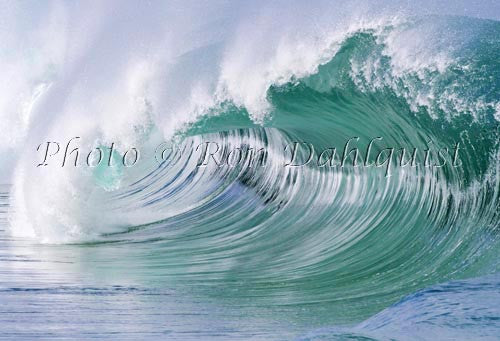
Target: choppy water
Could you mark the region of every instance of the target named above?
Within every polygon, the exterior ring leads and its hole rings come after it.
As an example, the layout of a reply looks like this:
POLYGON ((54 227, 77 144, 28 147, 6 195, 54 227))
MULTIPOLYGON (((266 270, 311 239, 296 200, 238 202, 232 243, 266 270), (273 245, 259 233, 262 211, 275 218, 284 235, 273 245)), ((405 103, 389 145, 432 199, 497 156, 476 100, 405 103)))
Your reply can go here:
MULTIPOLYGON (((409 12, 389 6, 338 6, 319 2, 313 6, 256 5, 256 9, 227 4, 200 5, 158 4, 143 7, 130 3, 89 6, 57 3, 39 9, 13 3, 1 18, 6 28, 0 35, 8 49, 0 55, 0 64, 10 82, 0 89, 7 99, 0 101, 2 130, 0 155, 4 177, 0 200, 0 336, 7 338, 219 339, 306 340, 338 339, 415 340, 437 339, 497 339, 500 334, 500 233, 500 22, 463 16, 409 12), (398 167, 396 153, 391 167, 367 166, 377 159, 361 159, 361 166, 334 166, 285 166, 293 142, 304 142, 317 153, 335 146, 339 155, 348 140, 365 157, 368 143, 377 137, 372 156, 387 148, 417 150, 417 167, 398 167), (132 146, 142 151, 140 162, 132 167, 60 166, 66 141, 77 136, 73 142, 84 158, 85 151, 117 144, 111 159, 117 163, 132 146), (198 147, 209 141, 219 144, 218 161, 239 147, 266 150, 265 166, 244 162, 233 167, 212 162, 201 168, 198 147), (183 155, 174 163, 157 163, 153 155, 156 147, 163 143, 179 145, 183 155), (43 166, 43 147, 50 141, 60 142, 62 149, 43 166), (441 148, 448 148, 447 164, 439 167, 441 148), (460 145, 456 161, 450 151, 460 145), (428 149, 432 166, 425 166, 428 149)), ((298 158, 308 159, 304 148, 298 158)))

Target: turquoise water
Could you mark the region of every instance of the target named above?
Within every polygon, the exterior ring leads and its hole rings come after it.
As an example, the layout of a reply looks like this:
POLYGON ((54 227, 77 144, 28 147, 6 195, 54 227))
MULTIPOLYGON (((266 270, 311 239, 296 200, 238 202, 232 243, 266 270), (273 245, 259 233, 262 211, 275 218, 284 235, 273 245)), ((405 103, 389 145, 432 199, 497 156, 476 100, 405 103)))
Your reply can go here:
MULTIPOLYGON (((25 82, 12 82, 12 88, 32 95, 23 103, 19 122, 9 116, 10 129, 4 134, 18 155, 7 185, 0 186, 0 339, 61 339, 316 340, 426 340, 431 339, 496 340, 500 334, 500 145, 500 22, 463 16, 382 14, 374 10, 362 18, 332 11, 327 5, 323 14, 299 8, 278 19, 273 5, 247 17, 237 11, 201 13, 195 5, 195 16, 215 18, 189 29, 183 26, 185 12, 156 6, 143 10, 130 5, 113 12, 106 5, 97 13, 113 13, 109 21, 97 19, 96 32, 87 32, 87 17, 71 6, 54 9, 48 37, 30 36, 34 48, 16 64, 16 51, 0 56, 27 74, 25 82), (65 142, 76 135, 80 152, 117 143, 111 160, 118 164, 131 145, 142 151, 140 162, 132 167, 60 167, 61 153, 51 157, 47 166, 36 167, 42 159, 35 146, 51 141, 65 142), (319 166, 316 160, 300 167, 285 166, 295 141, 317 152, 336 150, 335 164, 319 166), (222 163, 236 148, 265 150, 265 157, 231 166, 222 163), (154 160, 155 148, 163 143, 179 146, 177 162, 154 160), (217 143, 218 151, 206 166, 200 168, 200 144, 217 143), (342 150, 348 140, 360 152, 358 166, 351 155, 341 167, 342 150), (416 153, 416 167, 397 165, 401 148, 416 153), (394 148, 390 164, 373 165, 386 148, 394 148), (75 31, 56 29, 68 22, 74 23, 75 31), (50 41, 45 50, 33 42, 38 39, 50 41), (372 159, 366 159, 368 144, 377 137, 371 151, 372 159), (448 148, 442 166, 441 148, 448 148), (451 150, 459 145, 456 161, 451 150), (77 49, 70 41, 83 41, 77 49)), ((299 150, 298 160, 308 160, 308 148, 299 150)))
MULTIPOLYGON (((9 187, 3 186, 0 196, 0 255, 1 263, 0 298, 2 305, 0 320, 2 339, 86 339, 154 340, 158 339, 181 340, 346 340, 423 340, 436 338, 496 340, 500 329, 500 311, 497 298, 500 287, 498 275, 459 281, 433 286, 399 299, 399 293, 379 296, 371 300, 365 297, 358 300, 386 308, 362 322, 354 322, 355 317, 348 323, 329 325, 352 308, 348 306, 357 299, 333 301, 322 304, 270 304, 267 297, 247 296, 248 289, 243 281, 225 280, 224 286, 205 281, 200 273, 187 274, 182 266, 166 273, 167 255, 163 254, 163 262, 153 256, 158 243, 139 244, 121 243, 106 245, 42 245, 28 240, 10 237, 6 233, 6 213, 8 209, 9 187)), ((364 314, 377 308, 359 305, 356 313, 364 314)))

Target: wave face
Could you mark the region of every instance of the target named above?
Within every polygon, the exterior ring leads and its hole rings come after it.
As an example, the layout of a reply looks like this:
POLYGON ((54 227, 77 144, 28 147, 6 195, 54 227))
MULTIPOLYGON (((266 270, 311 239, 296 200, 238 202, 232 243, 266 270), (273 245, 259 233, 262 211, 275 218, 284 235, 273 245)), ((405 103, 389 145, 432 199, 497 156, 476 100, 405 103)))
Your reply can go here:
MULTIPOLYGON (((22 108, 25 118, 13 120, 5 138, 12 150, 22 150, 12 174, 13 196, 10 229, 13 236, 27 236, 48 244, 73 243, 105 248, 115 245, 130 245, 132 264, 123 265, 129 276, 146 276, 150 282, 166 281, 190 285, 206 292, 206 285, 225 289, 208 294, 244 306, 278 307, 308 307, 313 325, 361 322, 404 296, 435 283, 499 272, 500 187, 499 172, 500 73, 500 25, 498 21, 437 15, 396 15, 384 7, 379 10, 307 10, 301 6, 273 21, 281 8, 265 7, 260 11, 222 7, 222 12, 194 7, 190 10, 201 20, 193 28, 182 25, 187 12, 127 7, 115 13, 112 6, 100 8, 98 12, 113 19, 106 23, 91 10, 55 6, 46 34, 59 33, 49 51, 33 52, 32 61, 15 64, 30 77, 13 85, 13 89, 26 89, 26 97, 3 108, 22 108), (392 167, 390 178, 378 167, 283 167, 285 145, 305 140, 317 150, 343 146, 352 136, 360 139, 352 145, 363 149, 374 137, 384 137, 372 153, 391 146, 426 149, 460 144, 460 167, 392 167), (32 147, 46 141, 65 141, 77 135, 82 149, 117 142, 117 159, 132 145, 148 152, 164 141, 185 147, 183 160, 173 165, 149 161, 132 168, 35 167, 41 156, 32 147), (238 145, 267 149, 266 167, 198 165, 199 155, 188 151, 206 141, 218 142, 222 156, 238 145), (70 23, 74 30, 59 30, 70 23), (147 26, 138 18, 151 18, 147 26), (167 28, 178 23, 178 32, 167 28)), ((36 43, 50 38, 31 36, 36 43)))
POLYGON ((327 328, 311 332, 298 339, 301 340, 388 340, 392 339, 411 340, 422 340, 433 339, 439 334, 439 338, 460 340, 475 339, 493 340, 497 338, 499 328, 498 317, 499 310, 496 301, 488 298, 496 296, 499 289, 498 275, 465 281, 455 281, 431 287, 411 295, 394 305, 352 328, 327 328), (480 319, 484 323, 477 323, 480 319))

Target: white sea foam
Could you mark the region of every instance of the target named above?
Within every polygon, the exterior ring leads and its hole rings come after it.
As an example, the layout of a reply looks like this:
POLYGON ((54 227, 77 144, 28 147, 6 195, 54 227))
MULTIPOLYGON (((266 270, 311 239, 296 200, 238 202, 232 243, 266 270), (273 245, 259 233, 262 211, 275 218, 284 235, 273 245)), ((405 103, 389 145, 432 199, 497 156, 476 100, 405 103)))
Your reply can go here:
MULTIPOLYGON (((67 167, 42 171, 35 166, 40 155, 33 152, 37 145, 46 141, 66 141, 73 136, 81 136, 80 145, 88 147, 98 142, 117 142, 120 151, 145 142, 153 129, 159 131, 166 139, 223 101, 229 101, 246 109, 254 121, 263 122, 272 109, 267 96, 269 88, 315 73, 320 65, 329 61, 338 51, 345 39, 360 31, 374 31, 385 45, 384 54, 391 59, 391 77, 380 72, 378 59, 361 66, 352 60, 353 80, 362 77, 375 88, 392 83, 410 73, 425 80, 429 70, 443 73, 453 60, 445 51, 437 52, 427 40, 434 35, 433 28, 395 29, 384 32, 385 28, 401 25, 405 16, 385 3, 375 12, 376 5, 364 2, 334 6, 327 2, 318 2, 317 7, 307 3, 210 4, 180 3, 146 5, 138 3, 109 2, 105 3, 52 3, 34 8, 10 1, 9 6, 1 15, 2 27, 0 38, 5 47, 0 55, 0 67, 7 82, 1 82, 0 115, 2 172, 17 165, 13 178, 15 215, 12 225, 13 234, 36 236, 43 240, 56 235, 69 237, 94 234, 88 226, 110 226, 97 231, 109 232, 122 222, 107 223, 106 212, 100 211, 103 189, 96 185, 91 175, 67 167), (20 158, 7 159, 7 155, 20 154, 20 158)), ((437 94, 409 88, 407 93, 402 93, 414 107, 430 105, 437 94)), ((451 93, 445 96, 457 107, 462 99, 451 93)))

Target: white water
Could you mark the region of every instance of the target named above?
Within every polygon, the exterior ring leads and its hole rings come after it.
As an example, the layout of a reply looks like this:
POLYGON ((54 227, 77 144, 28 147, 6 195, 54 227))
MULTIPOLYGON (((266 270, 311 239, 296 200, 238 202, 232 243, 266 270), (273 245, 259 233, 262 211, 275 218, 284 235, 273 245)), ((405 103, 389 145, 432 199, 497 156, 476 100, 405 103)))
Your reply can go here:
MULTIPOLYGON (((56 220, 48 219, 51 227, 55 220, 70 231, 105 220, 105 214, 98 214, 102 198, 102 189, 96 189, 88 173, 70 168, 41 170, 35 167, 41 155, 35 152, 36 146, 47 141, 66 141, 75 136, 81 136, 80 147, 89 148, 99 142, 105 144, 116 142, 121 151, 145 142, 154 125, 165 139, 221 102, 227 100, 246 108, 254 121, 262 122, 270 110, 266 95, 269 86, 314 73, 319 65, 330 60, 346 37, 360 30, 377 30, 403 22, 409 13, 445 13, 490 16, 496 13, 489 4, 467 4, 419 5, 417 11, 405 2, 343 2, 291 3, 287 2, 231 3, 222 2, 206 4, 177 2, 148 4, 125 2, 64 3, 55 1, 43 4, 8 2, 2 6, 0 39, 3 45, 0 61, 0 68, 5 81, 0 83, 0 131, 1 183, 13 183, 15 217, 12 224, 15 235, 34 236, 32 224, 43 225, 48 213, 56 220), (98 213, 87 216, 84 206, 98 213)), ((450 63, 446 52, 435 53, 432 45, 424 43, 437 32, 431 28, 418 32, 395 31, 383 39, 387 46, 386 53, 392 58, 394 77, 413 70, 432 69, 443 70, 450 63), (420 52, 417 56, 410 52, 416 49, 420 52)), ((354 77, 369 78, 372 71, 353 63, 354 77)), ((419 105, 426 103, 417 92, 412 99, 419 105)), ((374 87, 380 81, 373 78, 374 87)))

